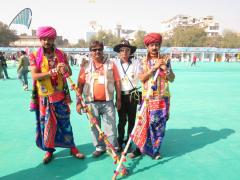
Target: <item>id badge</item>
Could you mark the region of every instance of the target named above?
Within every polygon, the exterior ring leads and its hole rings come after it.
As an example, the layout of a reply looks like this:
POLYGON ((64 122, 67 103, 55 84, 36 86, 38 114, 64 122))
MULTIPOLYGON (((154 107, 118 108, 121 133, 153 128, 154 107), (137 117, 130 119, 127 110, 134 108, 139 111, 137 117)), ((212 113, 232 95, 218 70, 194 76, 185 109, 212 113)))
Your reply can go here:
POLYGON ((128 80, 125 76, 123 79, 122 77, 122 84, 123 86, 127 86, 128 84, 128 80))
POLYGON ((98 84, 104 84, 105 82, 104 76, 102 75, 101 74, 98 78, 98 84))
POLYGON ((98 79, 98 73, 93 73, 93 78, 94 80, 98 79))

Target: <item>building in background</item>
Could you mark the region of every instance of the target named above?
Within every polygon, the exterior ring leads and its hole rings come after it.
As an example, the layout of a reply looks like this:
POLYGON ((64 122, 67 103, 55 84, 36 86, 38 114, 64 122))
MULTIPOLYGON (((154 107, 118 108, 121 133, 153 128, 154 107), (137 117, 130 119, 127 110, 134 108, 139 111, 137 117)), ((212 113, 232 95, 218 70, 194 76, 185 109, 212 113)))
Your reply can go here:
POLYGON ((122 26, 123 25, 117 24, 115 29, 114 30, 114 34, 118 37, 124 39, 131 40, 129 41, 134 40, 134 36, 137 31, 136 30, 128 29, 123 29, 122 26))
POLYGON ((166 37, 171 37, 173 34, 173 30, 178 27, 199 27, 204 28, 205 31, 209 37, 216 36, 220 35, 220 28, 219 23, 215 21, 213 16, 209 16, 198 18, 190 16, 184 15, 177 15, 172 18, 168 20, 164 21, 161 22, 161 32, 165 34, 166 37))
MULTIPOLYGON (((13 47, 27 47, 31 48, 40 47, 40 43, 39 38, 37 38, 36 34, 36 30, 32 30, 32 31, 31 35, 23 34, 24 35, 19 35, 19 39, 17 41, 10 43, 10 46, 13 47)), ((61 44, 59 45, 63 44, 64 41, 62 36, 57 36, 56 39, 56 43, 61 44)))

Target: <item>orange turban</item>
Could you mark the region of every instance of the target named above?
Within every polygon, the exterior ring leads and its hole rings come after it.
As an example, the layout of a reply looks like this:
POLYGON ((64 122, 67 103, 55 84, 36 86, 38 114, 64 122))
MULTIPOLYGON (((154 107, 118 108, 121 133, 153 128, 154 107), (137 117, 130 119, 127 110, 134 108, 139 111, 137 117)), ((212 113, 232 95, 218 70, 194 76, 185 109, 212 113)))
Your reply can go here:
POLYGON ((144 44, 147 46, 152 43, 157 43, 161 44, 162 42, 162 38, 161 34, 157 33, 148 33, 150 34, 146 34, 144 37, 144 44))
POLYGON ((55 39, 57 35, 56 31, 53 27, 47 26, 42 26, 44 27, 39 27, 36 34, 38 38, 50 38, 55 39))

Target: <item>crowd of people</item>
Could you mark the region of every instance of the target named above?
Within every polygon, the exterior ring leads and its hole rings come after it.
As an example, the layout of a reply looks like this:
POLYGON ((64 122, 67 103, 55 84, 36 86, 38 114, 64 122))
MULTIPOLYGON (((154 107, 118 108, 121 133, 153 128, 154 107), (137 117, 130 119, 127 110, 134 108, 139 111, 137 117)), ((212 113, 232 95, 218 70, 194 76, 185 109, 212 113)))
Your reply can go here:
MULTIPOLYGON (((138 138, 142 140, 141 146, 137 144, 131 144, 128 157, 133 158, 146 154, 150 156, 154 159, 161 159, 160 149, 165 133, 166 123, 169 118, 170 96, 169 87, 168 83, 174 81, 175 76, 172 69, 170 60, 161 56, 160 51, 162 40, 161 34, 157 33, 150 33, 144 36, 144 43, 147 49, 147 55, 143 59, 133 58, 137 48, 131 45, 128 40, 123 40, 118 44, 114 46, 113 50, 118 54, 117 58, 111 59, 104 55, 104 43, 96 40, 91 41, 89 47, 89 55, 81 61, 77 84, 77 89, 79 96, 77 96, 76 111, 80 114, 84 113, 84 108, 81 102, 84 101, 91 110, 98 123, 117 152, 122 152, 133 131, 134 127, 138 125, 136 115, 144 100, 147 105, 144 111, 144 118, 148 123, 146 132, 143 136, 138 138), (119 115, 117 120, 116 111, 119 115), (155 81, 153 77, 158 77, 155 81)), ((37 28, 37 35, 42 46, 36 51, 27 56, 25 51, 22 50, 17 71, 24 90, 28 90, 29 87, 27 78, 30 66, 33 83, 30 110, 35 111, 37 124, 36 139, 37 146, 45 152, 43 160, 44 165, 51 162, 56 147, 69 148, 71 156, 80 159, 84 159, 85 155, 77 148, 75 143, 70 120, 70 103, 72 102, 69 91, 66 74, 72 76, 71 65, 75 64, 74 58, 70 59, 70 64, 66 53, 56 47, 54 43, 57 33, 53 27, 47 26, 37 28)), ((95 149, 92 153, 92 157, 96 158, 104 154, 107 149, 106 144, 99 137, 99 131, 93 126, 91 130, 93 142, 95 149)), ((4 70, 5 62, 1 52, 1 63, 0 76, 3 70, 7 79, 9 78, 6 70, 4 70)))

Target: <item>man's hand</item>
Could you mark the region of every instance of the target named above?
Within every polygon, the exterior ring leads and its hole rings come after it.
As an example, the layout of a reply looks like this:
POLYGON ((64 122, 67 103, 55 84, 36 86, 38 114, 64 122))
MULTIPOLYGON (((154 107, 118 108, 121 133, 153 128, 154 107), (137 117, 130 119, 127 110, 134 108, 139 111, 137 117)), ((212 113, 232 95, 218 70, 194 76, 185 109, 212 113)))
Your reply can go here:
POLYGON ((166 69, 167 71, 167 67, 166 64, 167 66, 168 56, 158 59, 158 61, 154 66, 153 68, 155 71, 159 68, 165 71, 166 69))
POLYGON ((57 68, 58 72, 59 72, 64 75, 64 74, 69 72, 68 66, 67 65, 63 63, 59 63, 57 66, 57 68))

